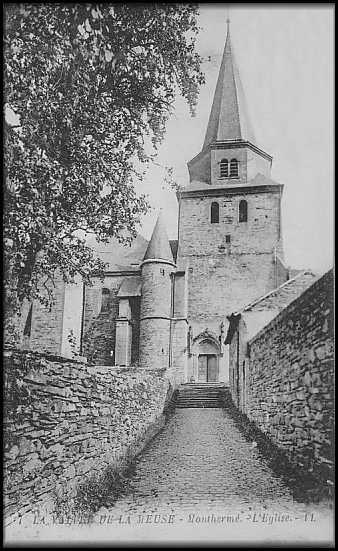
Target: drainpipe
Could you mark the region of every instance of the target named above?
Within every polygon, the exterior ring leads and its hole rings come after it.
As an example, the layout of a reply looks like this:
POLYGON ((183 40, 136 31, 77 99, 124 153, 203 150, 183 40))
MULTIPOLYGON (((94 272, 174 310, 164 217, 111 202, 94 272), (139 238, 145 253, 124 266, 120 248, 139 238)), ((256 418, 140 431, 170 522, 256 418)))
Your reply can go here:
POLYGON ((239 390, 240 392, 239 385, 239 343, 239 329, 237 329, 237 355, 236 368, 237 366, 236 373, 236 388, 237 392, 236 395, 237 405, 239 408, 239 390))
POLYGON ((174 302, 175 282, 175 272, 171 273, 171 300, 170 315, 169 336, 169 367, 173 366, 172 365, 172 326, 174 314, 174 302))

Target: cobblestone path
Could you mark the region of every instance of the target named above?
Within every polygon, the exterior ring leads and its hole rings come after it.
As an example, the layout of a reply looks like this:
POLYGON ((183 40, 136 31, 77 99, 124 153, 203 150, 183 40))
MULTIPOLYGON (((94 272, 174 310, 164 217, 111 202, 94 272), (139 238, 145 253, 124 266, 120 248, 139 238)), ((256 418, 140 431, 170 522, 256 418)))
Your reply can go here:
POLYGON ((251 443, 246 441, 227 412, 221 409, 177 409, 167 426, 137 459, 128 494, 116 504, 116 508, 135 510, 154 511, 160 507, 167 506, 185 508, 222 506, 232 510, 244 506, 269 505, 278 502, 279 507, 290 505, 291 494, 279 479, 275 477, 251 443))
POLYGON ((294 501, 290 491, 280 478, 275 475, 255 447, 245 439, 226 410, 218 409, 177 409, 162 432, 154 439, 136 460, 134 472, 125 495, 120 497, 113 507, 100 509, 95 522, 112 525, 116 538, 138 538, 142 540, 163 540, 167 538, 197 540, 249 541, 257 539, 267 541, 306 541, 310 538, 318 541, 329 536, 331 512, 322 506, 308 506, 294 501))
POLYGON ((124 542, 137 541, 174 541, 271 542, 285 543, 328 542, 332 537, 332 512, 324 505, 308 506, 294 501, 290 491, 280 478, 273 473, 257 449, 245 439, 226 410, 218 409, 177 409, 165 427, 149 444, 136 460, 131 478, 125 492, 113 506, 100 508, 92 525, 55 528, 44 535, 40 532, 39 538, 63 540, 124 542))

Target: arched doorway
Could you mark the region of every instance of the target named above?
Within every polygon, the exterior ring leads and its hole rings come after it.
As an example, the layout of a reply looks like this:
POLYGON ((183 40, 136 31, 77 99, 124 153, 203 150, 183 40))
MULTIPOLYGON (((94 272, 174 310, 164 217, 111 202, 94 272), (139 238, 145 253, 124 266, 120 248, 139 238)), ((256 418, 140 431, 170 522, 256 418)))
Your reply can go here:
POLYGON ((209 339, 206 339, 199 342, 198 347, 198 367, 197 372, 198 382, 215 382, 219 381, 219 348, 214 341, 209 339))

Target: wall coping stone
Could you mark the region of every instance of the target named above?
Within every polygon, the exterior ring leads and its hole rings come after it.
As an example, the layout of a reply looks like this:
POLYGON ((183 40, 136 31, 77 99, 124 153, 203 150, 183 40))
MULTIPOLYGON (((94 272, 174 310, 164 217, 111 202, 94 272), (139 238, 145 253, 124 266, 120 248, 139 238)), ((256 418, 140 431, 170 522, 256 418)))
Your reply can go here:
POLYGON ((87 365, 87 359, 82 356, 78 358, 71 358, 63 356, 56 355, 48 352, 34 351, 36 350, 18 348, 12 345, 5 345, 3 351, 3 357, 10 357, 14 353, 16 354, 29 356, 37 358, 44 358, 51 362, 68 363, 83 364, 87 365))
MULTIPOLYGON (((263 335, 267 331, 278 325, 281 320, 289 315, 292 311, 296 309, 298 304, 308 293, 312 293, 316 287, 322 287, 324 279, 330 280, 332 278, 333 281, 333 270, 332 268, 324 274, 311 285, 305 289, 305 290, 302 294, 298 296, 285 308, 255 335, 248 341, 248 344, 251 345, 263 335)), ((333 291, 333 284, 332 289, 333 291)))

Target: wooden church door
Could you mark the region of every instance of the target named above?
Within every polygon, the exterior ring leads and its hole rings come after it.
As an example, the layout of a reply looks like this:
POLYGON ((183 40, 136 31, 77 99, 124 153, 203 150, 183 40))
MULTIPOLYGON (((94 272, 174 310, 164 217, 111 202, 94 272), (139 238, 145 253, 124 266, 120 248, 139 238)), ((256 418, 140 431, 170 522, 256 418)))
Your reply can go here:
POLYGON ((198 358, 198 378, 199 382, 214 382, 218 381, 218 370, 217 359, 216 355, 210 354, 201 354, 198 358))
POLYGON ((216 355, 208 355, 207 379, 208 382, 214 382, 218 381, 218 370, 217 359, 216 355))

